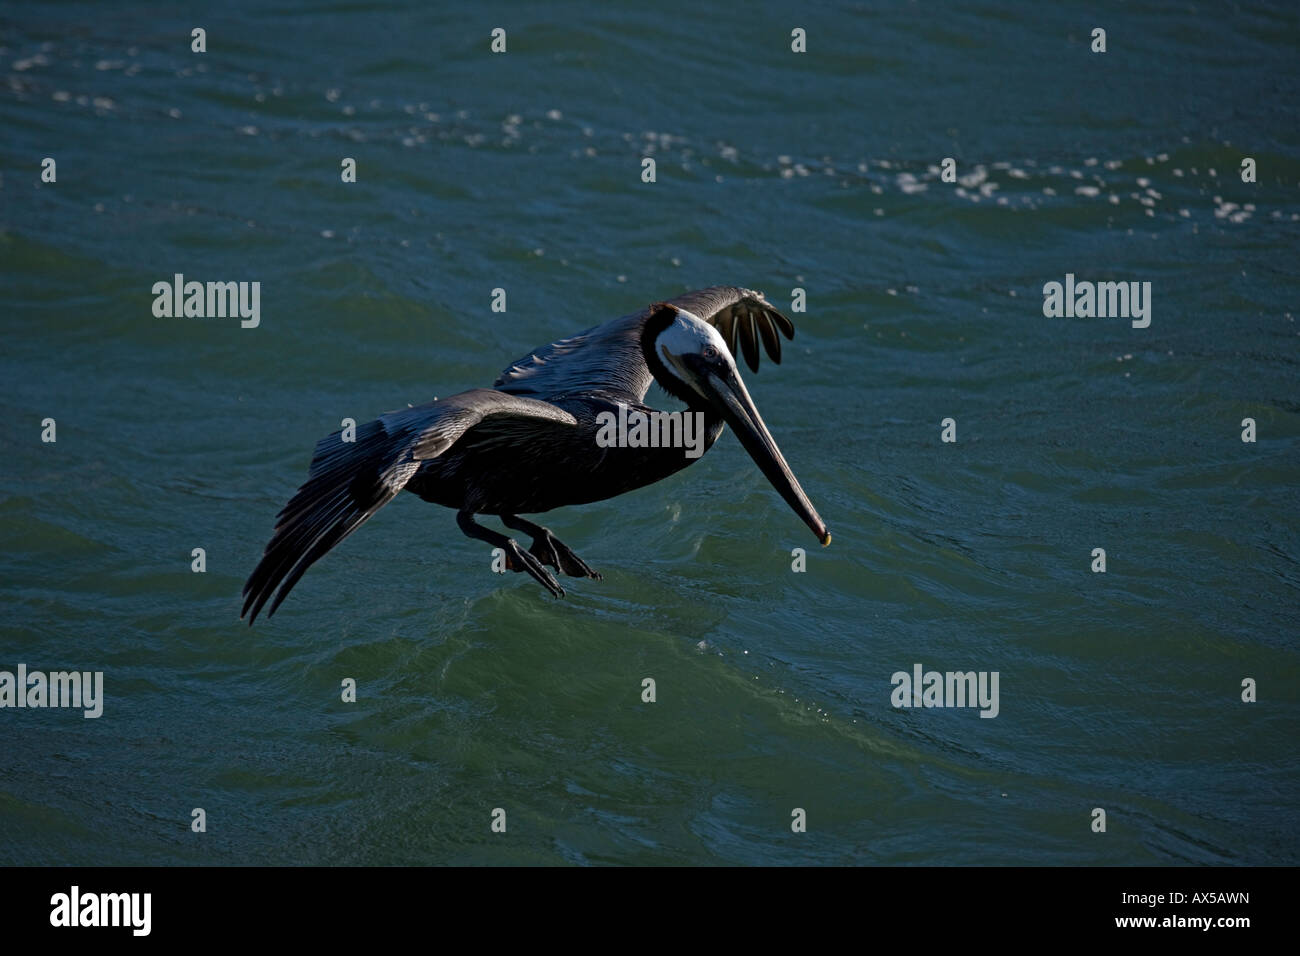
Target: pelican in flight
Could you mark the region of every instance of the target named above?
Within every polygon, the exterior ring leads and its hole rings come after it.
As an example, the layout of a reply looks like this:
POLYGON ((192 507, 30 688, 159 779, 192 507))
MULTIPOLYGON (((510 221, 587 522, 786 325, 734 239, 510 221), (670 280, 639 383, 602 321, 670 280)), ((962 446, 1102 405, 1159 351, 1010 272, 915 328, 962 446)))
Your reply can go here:
POLYGON ((528 573, 557 598, 566 593, 546 566, 568 576, 602 578, 548 529, 519 516, 610 498, 666 478, 699 458, 728 424, 769 481, 824 546, 831 534, 789 468, 741 380, 734 355, 738 343, 750 368, 757 373, 760 341, 773 362, 781 361, 780 333, 792 340, 795 326, 758 292, 732 287, 712 287, 679 296, 539 348, 504 371, 489 389, 475 389, 389 413, 356 428, 350 442, 340 430, 318 441, 306 481, 279 514, 270 542, 244 587, 243 616, 252 624, 271 596, 270 617, 305 571, 403 490, 457 511, 457 524, 466 535, 503 550, 508 570, 528 573), (702 424, 702 446, 692 458, 679 447, 644 447, 599 440, 614 416, 661 415, 643 403, 652 381, 686 405, 702 424), (531 536, 532 546, 525 550, 512 538, 476 523, 475 515, 497 516, 506 528, 531 536))

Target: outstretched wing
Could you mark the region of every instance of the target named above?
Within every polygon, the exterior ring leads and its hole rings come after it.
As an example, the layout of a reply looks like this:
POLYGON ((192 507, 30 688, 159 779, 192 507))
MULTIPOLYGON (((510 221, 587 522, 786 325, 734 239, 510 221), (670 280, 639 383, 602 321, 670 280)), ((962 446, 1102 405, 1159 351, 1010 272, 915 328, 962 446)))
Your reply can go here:
MULTIPOLYGON (((639 312, 610 321, 573 336, 543 346, 506 368, 492 386, 510 394, 546 399, 598 391, 629 397, 641 403, 653 380, 641 351, 641 330, 651 313, 648 307, 639 312)), ((758 371, 760 342, 773 362, 779 364, 781 356, 780 334, 792 340, 795 326, 758 292, 741 288, 720 286, 690 292, 666 301, 715 325, 735 356, 738 345, 750 370, 758 371)))
POLYGON ((307 480, 279 514, 272 538, 242 591, 245 599, 241 618, 248 614, 250 626, 278 586, 279 590, 267 613, 270 617, 307 569, 396 496, 425 461, 441 455, 468 431, 483 422, 539 419, 572 426, 577 424, 573 415, 546 403, 486 389, 476 389, 433 402, 388 413, 357 428, 354 441, 344 442, 340 430, 317 443, 307 480))
POLYGON ((756 373, 759 367, 759 341, 773 362, 781 364, 780 334, 790 341, 794 335, 794 326, 791 320, 774 308, 760 292, 734 287, 712 287, 682 295, 668 302, 705 320, 718 329, 734 357, 738 357, 737 344, 741 347, 746 364, 756 373))

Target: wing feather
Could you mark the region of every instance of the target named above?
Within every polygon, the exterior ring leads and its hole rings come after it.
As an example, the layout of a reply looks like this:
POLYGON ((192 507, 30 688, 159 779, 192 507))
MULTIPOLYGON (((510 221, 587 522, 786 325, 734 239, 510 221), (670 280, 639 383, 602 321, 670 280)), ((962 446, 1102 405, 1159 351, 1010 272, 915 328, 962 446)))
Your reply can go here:
POLYGON ((279 514, 271 540, 243 589, 245 601, 241 615, 252 624, 265 604, 275 595, 266 615, 271 616, 309 567, 359 528, 402 490, 424 461, 441 455, 467 432, 481 423, 540 419, 564 425, 578 424, 570 413, 545 403, 486 389, 475 389, 446 399, 388 413, 357 428, 354 441, 344 441, 340 430, 318 442, 306 481, 279 514))
MULTIPOLYGON (((600 391, 642 402, 653 380, 641 350, 641 330, 651 313, 649 308, 613 320, 534 350, 502 371, 492 387, 511 394, 552 400, 568 395, 600 391)), ((760 359, 759 343, 774 363, 781 363, 780 335, 793 339, 794 323, 771 305, 761 293, 738 287, 717 286, 690 292, 665 301, 703 319, 716 327, 733 354, 742 354, 750 369, 757 372, 760 359)))

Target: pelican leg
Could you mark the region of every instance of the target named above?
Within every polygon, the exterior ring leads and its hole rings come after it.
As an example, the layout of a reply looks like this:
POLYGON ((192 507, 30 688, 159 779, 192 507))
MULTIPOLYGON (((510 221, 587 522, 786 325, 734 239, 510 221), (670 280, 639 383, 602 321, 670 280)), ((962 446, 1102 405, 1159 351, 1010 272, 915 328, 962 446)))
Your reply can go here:
POLYGON ((602 575, 592 569, 569 548, 556 538, 549 529, 521 518, 516 515, 500 515, 503 524, 507 527, 533 536, 533 543, 529 552, 544 564, 549 565, 564 574, 577 577, 587 577, 603 581, 602 575))
POLYGON ((457 513, 457 523, 464 534, 473 539, 484 541, 504 550, 507 558, 507 566, 514 572, 526 571, 556 597, 563 597, 565 592, 558 582, 536 557, 521 548, 515 540, 477 524, 472 513, 462 511, 457 513))

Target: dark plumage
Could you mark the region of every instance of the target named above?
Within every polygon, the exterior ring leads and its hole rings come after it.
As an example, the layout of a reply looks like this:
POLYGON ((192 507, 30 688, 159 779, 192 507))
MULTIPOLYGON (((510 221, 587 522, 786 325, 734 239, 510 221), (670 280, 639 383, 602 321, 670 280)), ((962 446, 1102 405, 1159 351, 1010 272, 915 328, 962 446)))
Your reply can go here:
POLYGON ((490 389, 474 389, 421 405, 391 412, 356 428, 355 442, 344 442, 339 431, 318 442, 307 480, 280 513, 270 542, 244 587, 243 613, 251 624, 274 593, 267 615, 272 615, 308 567, 347 537, 402 489, 458 511, 458 524, 467 535, 504 549, 511 571, 525 571, 558 597, 565 593, 545 565, 572 576, 600 577, 548 531, 518 516, 609 498, 667 477, 694 461, 679 448, 601 447, 596 441, 601 413, 619 411, 619 405, 651 413, 643 400, 653 380, 704 417, 703 448, 708 450, 728 422, 780 493, 825 544, 830 536, 780 455, 739 378, 732 355, 738 344, 750 369, 758 371, 760 341, 773 362, 780 362, 780 334, 792 339, 794 326, 758 293, 739 288, 715 287, 686 294, 539 348, 505 370, 490 389), (534 545, 525 551, 512 539, 474 523, 475 514, 497 515, 507 527, 532 535, 534 545))

